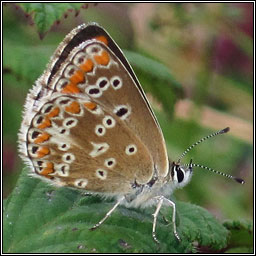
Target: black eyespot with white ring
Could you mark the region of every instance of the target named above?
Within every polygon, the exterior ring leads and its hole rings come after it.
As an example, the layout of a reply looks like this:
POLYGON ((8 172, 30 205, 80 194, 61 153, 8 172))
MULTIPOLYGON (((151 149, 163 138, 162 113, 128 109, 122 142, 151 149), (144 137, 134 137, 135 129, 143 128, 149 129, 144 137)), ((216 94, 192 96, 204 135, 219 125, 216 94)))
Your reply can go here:
POLYGON ((53 104, 52 103, 48 103, 47 105, 46 103, 42 109, 42 113, 47 114, 52 110, 53 106, 53 104))
POLYGON ((79 68, 74 65, 69 65, 65 68, 64 75, 66 78, 69 78, 74 75, 74 74, 78 69, 79 68))
POLYGON ((67 84, 68 86, 69 80, 65 78, 60 78, 62 79, 59 79, 56 85, 56 89, 59 93, 67 84))
POLYGON ((115 126, 116 122, 114 118, 108 115, 104 117, 102 123, 103 121, 103 125, 107 128, 113 128, 115 126))
POLYGON ((69 153, 65 153, 62 157, 62 159, 65 163, 69 163, 69 164, 73 162, 75 160, 75 156, 73 154, 69 153))
POLYGON ((116 162, 117 161, 113 158, 109 158, 105 160, 104 165, 109 168, 113 168, 115 166, 116 162))
POLYGON ((66 177, 70 176, 69 175, 69 172, 70 166, 67 164, 59 164, 56 168, 59 176, 66 177))
POLYGON ((75 56, 73 61, 76 66, 80 66, 81 64, 85 62, 86 58, 86 54, 83 52, 78 52, 75 56))
POLYGON ((96 176, 102 180, 105 180, 107 177, 107 171, 103 169, 97 169, 96 172, 96 176))
POLYGON ((42 115, 38 115, 34 118, 33 123, 33 125, 36 127, 42 123, 44 119, 44 116, 42 115))
POLYGON ((74 182, 74 186, 80 188, 85 188, 87 186, 88 182, 88 180, 86 179, 76 179, 74 182))
POLYGON ((86 53, 90 55, 93 54, 93 55, 97 53, 98 54, 101 52, 102 48, 98 45, 89 45, 86 49, 86 53))
POLYGON ((109 85, 109 80, 105 77, 101 77, 97 80, 96 84, 100 89, 100 90, 104 91, 108 89, 109 85))
POLYGON ((71 117, 69 118, 64 119, 63 124, 64 127, 69 128, 75 127, 77 125, 78 121, 77 119, 71 117))
POLYGON ((110 81, 110 83, 113 88, 113 89, 117 90, 121 88, 123 84, 122 81, 122 79, 118 76, 113 76, 110 81))
POLYGON ((101 136, 103 136, 106 132, 106 128, 102 125, 96 125, 95 130, 96 135, 101 136))
POLYGON ((92 97, 97 98, 101 96, 102 95, 102 91, 96 86, 87 86, 85 90, 86 94, 90 95, 92 97))
POLYGON ((125 150, 125 153, 128 155, 132 155, 136 154, 137 150, 137 149, 136 145, 132 144, 131 144, 127 146, 125 150))
POLYGON ((114 112, 117 116, 123 120, 124 120, 130 115, 131 111, 131 110, 130 106, 122 105, 117 105, 119 106, 115 107, 114 112))
POLYGON ((58 144, 58 149, 62 151, 66 151, 70 148, 70 144, 65 142, 61 143, 58 144))

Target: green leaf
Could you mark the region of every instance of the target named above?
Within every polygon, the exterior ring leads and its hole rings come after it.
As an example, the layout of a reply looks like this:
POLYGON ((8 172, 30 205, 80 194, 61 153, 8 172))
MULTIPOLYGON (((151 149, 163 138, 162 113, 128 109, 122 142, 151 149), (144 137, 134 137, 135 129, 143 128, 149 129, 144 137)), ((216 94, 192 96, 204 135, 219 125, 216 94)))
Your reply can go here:
POLYGON ((88 230, 100 220, 113 205, 113 201, 102 201, 98 196, 87 196, 78 191, 64 187, 56 188, 35 178, 28 177, 26 171, 23 171, 15 189, 5 203, 3 225, 4 253, 88 253, 92 252, 107 253, 171 253, 182 253, 195 251, 195 242, 200 246, 206 247, 216 251, 226 247, 228 232, 213 216, 200 207, 182 202, 177 202, 177 216, 176 220, 177 228, 182 240, 178 242, 174 236, 171 220, 172 209, 163 207, 157 221, 157 236, 160 241, 160 246, 152 241, 152 214, 155 208, 141 209, 135 209, 119 206, 107 221, 94 231, 88 230), (171 222, 167 224, 163 219, 163 215, 171 222))
POLYGON ((228 244, 228 248, 227 253, 253 253, 253 244, 254 240, 253 235, 253 225, 251 221, 247 220, 243 220, 233 221, 230 220, 223 223, 224 226, 230 231, 230 238, 228 244))
POLYGON ((49 30, 54 23, 55 22, 60 20, 67 11, 73 11, 77 14, 80 9, 84 6, 84 3, 18 3, 17 5, 21 7, 24 11, 26 13, 31 16, 38 30, 39 34, 43 37, 45 33, 49 30))
POLYGON ((142 85, 146 92, 149 92, 153 94, 159 102, 161 102, 165 111, 171 116, 173 115, 174 105, 177 100, 183 96, 183 90, 181 84, 177 82, 167 67, 159 62, 152 59, 143 55, 131 51, 125 50, 125 55, 132 66, 142 85))
MULTIPOLYGON (((3 67, 8 70, 12 72, 14 75, 20 79, 26 79, 27 81, 34 82, 40 75, 46 67, 50 57, 50 53, 53 52, 54 47, 48 45, 42 46, 36 45, 38 46, 30 46, 28 47, 24 45, 18 45, 8 40, 4 40, 5 47, 5 51, 3 51, 3 67)), ((29 88, 32 88, 31 84, 28 84, 29 88)))

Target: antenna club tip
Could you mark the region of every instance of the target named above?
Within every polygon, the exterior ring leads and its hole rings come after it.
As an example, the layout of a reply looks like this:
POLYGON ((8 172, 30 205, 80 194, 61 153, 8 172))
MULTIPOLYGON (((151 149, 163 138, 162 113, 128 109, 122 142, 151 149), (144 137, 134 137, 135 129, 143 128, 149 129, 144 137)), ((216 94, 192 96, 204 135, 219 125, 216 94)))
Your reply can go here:
POLYGON ((223 133, 226 133, 230 131, 230 127, 227 127, 220 131, 221 135, 223 133))
POLYGON ((234 180, 241 184, 244 184, 245 182, 243 179, 234 177, 234 180))

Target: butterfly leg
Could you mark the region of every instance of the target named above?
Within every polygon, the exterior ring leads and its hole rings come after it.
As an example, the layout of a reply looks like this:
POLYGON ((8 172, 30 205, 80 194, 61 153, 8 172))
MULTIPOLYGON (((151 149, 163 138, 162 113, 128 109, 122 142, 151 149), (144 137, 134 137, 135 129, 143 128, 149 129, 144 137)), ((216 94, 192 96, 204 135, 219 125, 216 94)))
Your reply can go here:
POLYGON ((156 225, 157 217, 161 208, 164 198, 163 196, 158 196, 154 198, 158 201, 158 203, 156 209, 157 210, 153 213, 155 214, 152 214, 154 218, 153 222, 153 226, 152 235, 153 238, 156 243, 159 243, 158 238, 157 240, 155 232, 156 228, 156 225))
POLYGON ((168 199, 164 197, 163 199, 164 203, 170 206, 172 206, 173 210, 172 220, 173 226, 173 230, 174 234, 178 241, 182 241, 181 240, 177 232, 176 227, 176 208, 175 203, 168 199))
POLYGON ((104 217, 103 219, 102 219, 96 224, 91 228, 90 229, 90 230, 94 230, 100 226, 112 213, 117 207, 125 198, 124 196, 120 198, 117 202, 107 213, 104 217))

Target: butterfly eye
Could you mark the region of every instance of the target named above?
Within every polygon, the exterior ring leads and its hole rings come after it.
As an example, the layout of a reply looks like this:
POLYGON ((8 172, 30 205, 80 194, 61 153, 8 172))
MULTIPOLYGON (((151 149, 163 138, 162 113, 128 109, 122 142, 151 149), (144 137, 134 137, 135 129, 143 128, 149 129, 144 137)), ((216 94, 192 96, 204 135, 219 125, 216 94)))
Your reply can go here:
POLYGON ((184 172, 180 169, 182 168, 178 168, 176 169, 178 182, 181 183, 184 179, 184 172))

